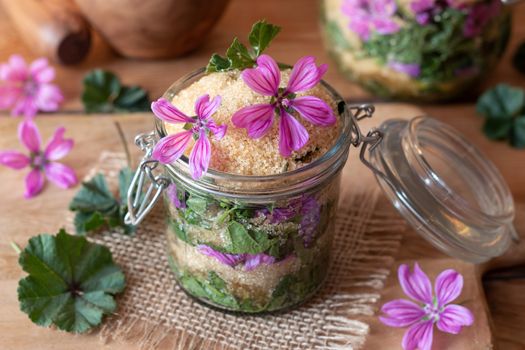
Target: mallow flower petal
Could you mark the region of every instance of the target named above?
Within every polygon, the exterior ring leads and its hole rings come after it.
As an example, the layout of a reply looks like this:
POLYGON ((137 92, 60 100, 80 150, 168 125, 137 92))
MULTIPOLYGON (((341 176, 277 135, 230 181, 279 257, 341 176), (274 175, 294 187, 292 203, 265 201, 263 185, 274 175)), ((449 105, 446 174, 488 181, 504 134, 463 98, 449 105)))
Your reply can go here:
POLYGON ((431 304, 432 302, 432 288, 431 283, 427 275, 422 271, 417 263, 415 263, 414 272, 411 272, 408 265, 404 264, 401 265, 398 270, 398 276, 400 284, 405 294, 413 299, 424 303, 431 304))
POLYGON ((278 66, 274 59, 267 55, 262 55, 257 58, 257 67, 246 69, 241 73, 241 76, 244 81, 251 89, 260 94, 267 96, 275 96, 278 91, 280 83, 280 71, 278 66))
POLYGON ((212 132, 216 140, 220 140, 225 136, 227 129, 227 125, 223 124, 224 125, 217 125, 214 121, 210 119, 207 124, 208 129, 212 132))
POLYGON ((281 155, 285 157, 289 157, 292 151, 298 150, 304 146, 308 141, 309 136, 307 131, 305 127, 298 121, 292 116, 283 109, 281 109, 281 113, 279 127, 279 147, 281 155))
POLYGON ((46 147, 44 154, 46 159, 53 161, 60 159, 67 155, 70 151, 74 145, 73 139, 64 139, 63 136, 65 132, 65 127, 61 127, 56 129, 54 134, 46 147))
POLYGON ((0 72, 0 79, 7 81, 12 81, 10 82, 16 81, 20 82, 26 80, 28 77, 29 73, 27 65, 24 59, 19 55, 11 55, 9 59, 7 64, 2 65, 0 72))
POLYGON ((185 203, 181 202, 179 198, 177 187, 175 183, 171 183, 166 190, 166 192, 167 196, 171 203, 172 204, 177 208, 181 209, 186 208, 186 207, 185 203))
POLYGON ((35 123, 31 119, 27 119, 19 124, 18 132, 18 136, 21 143, 30 151, 35 153, 40 151, 41 143, 41 137, 38 129, 35 123))
POLYGON ((468 326, 472 325, 474 321, 474 317, 470 311, 466 308, 462 306, 453 304, 446 306, 439 316, 437 324, 438 329, 444 332, 454 334, 458 334, 461 330, 463 326, 468 326))
POLYGON ((388 67, 398 72, 403 73, 409 76, 414 78, 419 76, 421 71, 420 66, 419 64, 415 63, 404 63, 397 61, 392 60, 388 62, 388 67))
POLYGON ((308 90, 312 88, 319 83, 323 76, 327 70, 328 66, 324 64, 317 67, 315 61, 315 57, 311 56, 306 56, 299 59, 294 66, 290 75, 286 91, 289 92, 299 92, 308 90))
POLYGON ((333 125, 336 121, 332 108, 329 107, 326 102, 317 97, 311 96, 303 96, 293 99, 290 103, 291 107, 297 111, 301 116, 313 124, 321 126, 326 126, 333 125))
POLYGON ((0 154, 0 164, 16 170, 18 170, 27 167, 30 163, 30 158, 25 155, 19 152, 15 151, 2 151, 0 154))
POLYGON ((386 18, 378 18, 372 19, 372 23, 373 23, 378 34, 385 35, 392 34, 398 32, 400 28, 401 28, 399 24, 393 20, 385 17, 386 18))
POLYGON ((379 317, 380 321, 386 325, 393 327, 405 327, 409 326, 422 319, 426 315, 422 307, 411 301, 403 299, 398 299, 386 303, 382 306, 381 311, 386 315, 379 317))
POLYGON ((36 103, 36 99, 32 96, 21 95, 17 100, 14 105, 11 111, 11 115, 16 116, 24 115, 25 117, 30 118, 34 117, 38 111, 38 107, 36 103))
POLYGON ((29 68, 29 72, 34 80, 39 83, 48 83, 52 81, 55 77, 55 70, 49 64, 47 58, 39 58, 32 62, 29 68))
POLYGON ((242 128, 246 128, 249 136, 256 139, 264 136, 270 129, 273 123, 274 115, 274 107, 270 104, 258 104, 245 107, 235 112, 231 119, 233 124, 237 127, 242 128))
POLYGON ((402 340, 402 346, 404 350, 431 350, 432 346, 433 338, 433 324, 431 320, 417 323, 411 326, 405 334, 402 340))
POLYGON ((161 98, 151 103, 151 108, 156 117, 160 119, 169 123, 194 123, 194 120, 188 116, 171 104, 166 98, 161 98))
POLYGON ((71 187, 77 184, 78 180, 74 170, 67 166, 63 164, 55 162, 51 162, 44 165, 44 170, 47 178, 57 186, 61 188, 66 189, 71 187))
POLYGON ((277 260, 273 256, 262 253, 258 253, 260 254, 247 254, 245 258, 244 267, 245 271, 250 271, 256 268, 261 265, 269 265, 273 264, 277 260))
POLYGON ((10 109, 15 103, 22 93, 22 89, 18 87, 14 86, 8 84, 8 85, 4 86, 0 86, 0 109, 10 109))
POLYGON ((43 188, 45 179, 43 173, 38 169, 34 169, 25 177, 26 189, 24 195, 25 198, 28 199, 33 197, 40 193, 43 188))
POLYGON ((219 252, 208 246, 200 244, 196 246, 197 250, 202 254, 214 258, 223 264, 227 265, 232 267, 237 265, 244 260, 244 254, 231 254, 223 253, 219 252))
POLYGON ((190 154, 189 161, 190 172, 193 179, 197 180, 201 178, 203 174, 207 172, 211 157, 211 145, 205 131, 201 131, 199 137, 196 142, 190 154))
POLYGON ((164 164, 169 164, 179 158, 184 152, 188 144, 192 137, 192 131, 186 131, 176 134, 167 136, 163 138, 156 144, 154 149, 152 153, 152 158, 164 164))
POLYGON ((219 107, 221 103, 221 96, 216 96, 211 102, 208 94, 199 97, 195 103, 195 112, 198 117, 205 120, 209 118, 216 112, 219 107))
POLYGON ((34 101, 39 110, 47 112, 54 111, 58 110, 60 104, 64 98, 61 91, 57 85, 51 84, 43 84, 38 87, 36 95, 34 97, 34 101))
POLYGON ((463 276, 456 271, 452 269, 447 269, 439 274, 435 282, 435 290, 437 301, 439 306, 444 306, 448 304, 457 298, 461 293, 463 286, 463 276))

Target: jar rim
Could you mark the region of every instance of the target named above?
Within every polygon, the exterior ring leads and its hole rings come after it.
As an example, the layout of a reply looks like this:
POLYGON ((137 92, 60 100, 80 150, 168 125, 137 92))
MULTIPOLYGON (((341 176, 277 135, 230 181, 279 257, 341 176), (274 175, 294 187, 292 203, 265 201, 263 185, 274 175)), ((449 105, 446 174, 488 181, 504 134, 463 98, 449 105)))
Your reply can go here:
MULTIPOLYGON (((352 127, 353 121, 351 117, 350 112, 344 100, 335 89, 323 80, 320 83, 333 99, 339 110, 338 116, 343 123, 337 139, 330 149, 321 156, 310 163, 299 168, 284 173, 267 175, 250 175, 234 174, 211 169, 199 180, 193 180, 196 182, 208 182, 211 180, 230 181, 238 183, 248 183, 258 182, 267 183, 278 180, 281 182, 288 180, 293 183, 292 179, 298 175, 305 173, 328 163, 336 162, 341 158, 345 156, 352 142, 352 127)), ((187 74, 176 81, 167 89, 163 96, 169 100, 174 95, 181 91, 186 83, 194 79, 200 79, 204 74, 207 68, 203 67, 187 74)), ((163 165, 172 171, 176 171, 175 167, 182 169, 189 169, 189 160, 187 156, 183 155, 173 163, 163 165)), ((167 134, 164 124, 161 120, 155 117, 155 127, 157 135, 161 138, 166 136, 167 134)))

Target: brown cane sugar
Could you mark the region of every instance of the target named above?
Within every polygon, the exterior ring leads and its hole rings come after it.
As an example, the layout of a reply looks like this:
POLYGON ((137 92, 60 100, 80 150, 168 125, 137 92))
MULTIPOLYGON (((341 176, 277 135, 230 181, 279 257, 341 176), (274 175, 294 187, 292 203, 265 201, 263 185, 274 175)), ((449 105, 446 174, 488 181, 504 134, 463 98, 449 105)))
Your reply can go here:
MULTIPOLYGON (((195 115, 194 109, 195 101, 202 95, 209 94, 211 99, 218 95, 222 97, 222 103, 213 118, 218 125, 225 124, 229 127, 225 136, 220 141, 216 140, 211 135, 212 151, 210 169, 234 174, 251 175, 266 175, 279 174, 299 168, 310 163, 325 154, 334 144, 340 133, 340 119, 333 125, 326 127, 314 125, 293 111, 294 117, 305 127, 309 135, 309 141, 305 146, 287 158, 283 157, 279 151, 279 127, 277 115, 269 132, 263 137, 259 139, 253 139, 248 136, 245 129, 236 127, 231 123, 231 118, 235 112, 244 107, 257 104, 270 103, 271 96, 263 96, 252 90, 242 79, 239 71, 225 72, 208 74, 181 91, 172 100, 172 104, 189 116, 195 115)), ((301 96, 315 96, 326 102, 334 110, 334 115, 338 116, 336 103, 324 87, 320 84, 309 90, 296 95, 301 96)), ((171 124, 165 123, 167 134, 173 134, 182 131, 183 124, 171 124)), ((285 88, 291 72, 289 69, 281 72, 281 87, 285 88)), ((190 153, 192 145, 186 150, 186 156, 190 153)))

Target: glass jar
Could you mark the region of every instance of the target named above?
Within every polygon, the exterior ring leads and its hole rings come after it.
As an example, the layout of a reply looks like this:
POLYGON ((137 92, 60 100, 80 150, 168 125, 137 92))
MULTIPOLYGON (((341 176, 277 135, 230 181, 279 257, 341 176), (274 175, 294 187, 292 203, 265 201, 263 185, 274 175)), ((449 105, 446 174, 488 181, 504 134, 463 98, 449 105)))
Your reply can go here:
POLYGON ((405 100, 432 101, 452 99, 468 91, 495 67, 507 44, 510 33, 510 11, 499 0, 321 0, 321 27, 326 46, 343 74, 378 96, 405 100))
MULTIPOLYGON (((320 287, 327 274, 339 196, 340 174, 347 158, 352 138, 352 119, 342 99, 328 84, 320 82, 334 103, 339 106, 340 130, 338 138, 330 150, 315 161, 298 169, 280 174, 267 176, 245 176, 210 170, 199 180, 194 180, 190 173, 186 155, 166 167, 164 174, 156 180, 166 182, 164 197, 167 220, 167 251, 170 265, 181 288, 189 295, 208 305, 227 311, 254 313, 282 310, 303 302, 320 287)), ((168 100, 205 75, 203 68, 174 83, 163 96, 168 100)), ((166 135, 165 124, 157 118, 155 138, 161 138, 166 135)))
MULTIPOLYGON (((259 313, 283 310, 302 303, 318 289, 327 275, 339 195, 342 168, 346 162, 350 146, 360 147, 360 159, 375 175, 387 198, 414 229, 437 248, 449 255, 473 263, 479 263, 503 254, 517 237, 513 224, 515 211, 512 196, 505 182, 493 164, 455 130, 433 118, 419 117, 410 120, 390 119, 365 134, 361 132, 358 121, 375 113, 372 105, 348 107, 339 95, 325 82, 320 82, 338 108, 340 134, 331 149, 315 161, 295 170, 276 175, 264 176, 237 175, 211 170, 197 181, 191 177, 187 157, 183 157, 159 170, 157 161, 151 159, 153 147, 158 139, 166 135, 164 124, 157 119, 154 133, 137 136, 136 143, 146 153, 131 182, 128 194, 128 212, 124 222, 136 225, 145 217, 163 193, 167 222, 166 238, 169 263, 181 288, 202 303, 222 310, 245 313, 259 313)), ((205 74, 201 69, 179 80, 163 95, 168 100, 205 74)))

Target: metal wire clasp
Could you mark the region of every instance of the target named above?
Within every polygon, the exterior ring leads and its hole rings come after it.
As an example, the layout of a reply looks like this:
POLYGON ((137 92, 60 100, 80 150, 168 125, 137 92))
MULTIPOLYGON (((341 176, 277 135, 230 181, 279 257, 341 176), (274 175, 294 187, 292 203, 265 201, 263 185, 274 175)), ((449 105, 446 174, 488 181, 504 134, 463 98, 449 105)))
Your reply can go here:
POLYGON ((134 175, 127 193, 127 199, 128 211, 124 219, 126 224, 136 225, 140 223, 151 210, 160 197, 162 191, 170 185, 170 181, 168 177, 161 175, 155 175, 154 171, 159 164, 157 160, 151 159, 151 157, 156 140, 155 133, 139 134, 135 139, 135 143, 145 154, 134 175))
POLYGON ((372 128, 366 135, 362 132, 358 123, 361 120, 365 118, 371 118, 375 111, 375 107, 373 105, 365 104, 355 106, 349 106, 350 114, 353 121, 352 130, 352 138, 351 142, 354 147, 358 147, 361 146, 360 151, 360 161, 366 166, 378 177, 379 177, 391 186, 394 186, 388 177, 383 172, 375 167, 366 157, 368 151, 373 151, 380 143, 383 139, 383 134, 380 130, 372 128))

